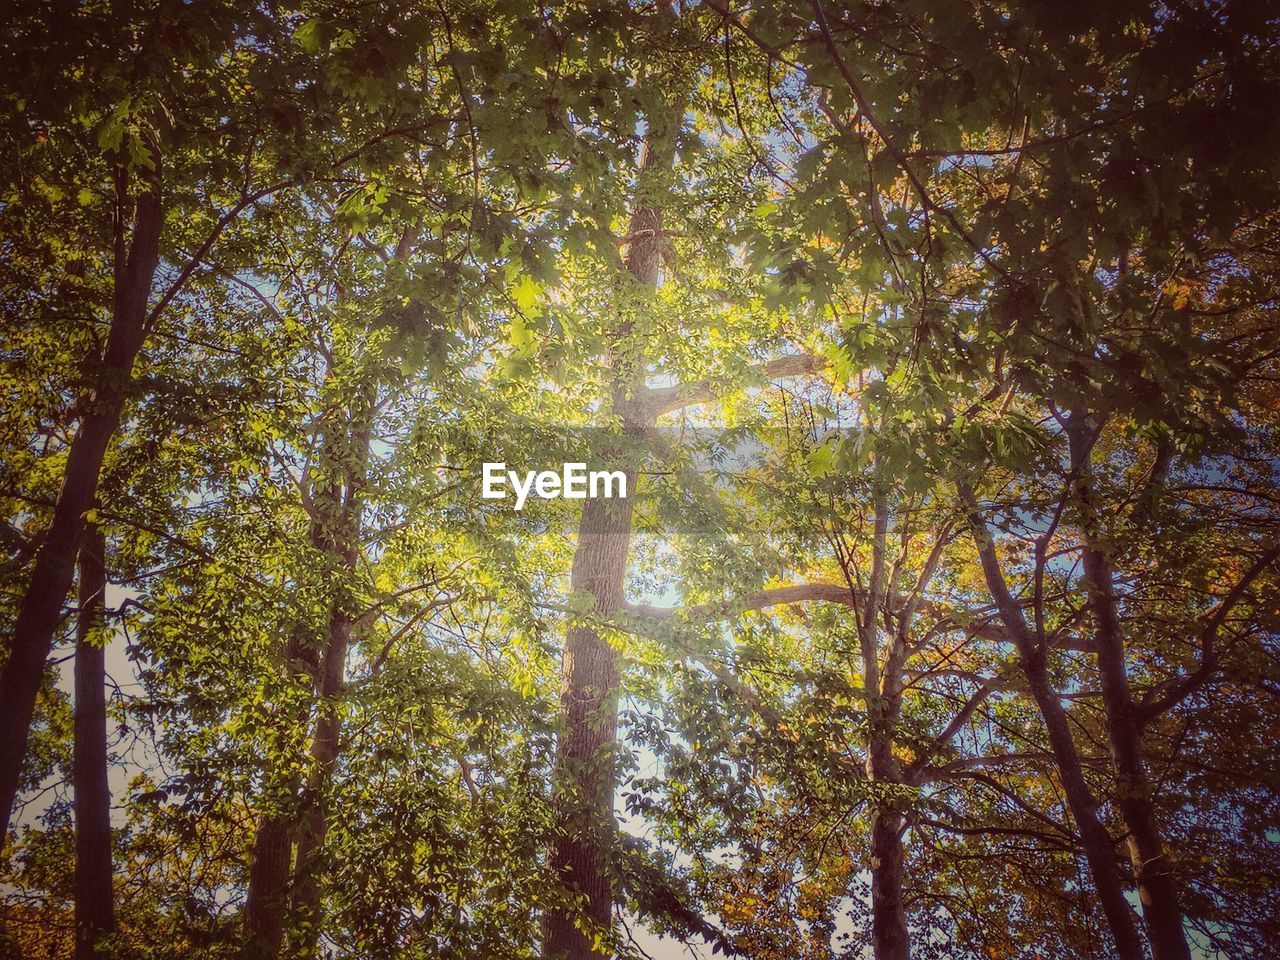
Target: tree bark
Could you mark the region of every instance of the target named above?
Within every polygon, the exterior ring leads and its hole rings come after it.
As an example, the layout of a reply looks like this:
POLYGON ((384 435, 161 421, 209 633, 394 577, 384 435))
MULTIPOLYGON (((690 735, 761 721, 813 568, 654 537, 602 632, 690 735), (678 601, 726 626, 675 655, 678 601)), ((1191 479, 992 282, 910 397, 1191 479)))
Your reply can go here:
MULTIPOLYGON (((905 631, 894 635, 882 671, 880 661, 880 625, 882 605, 886 604, 887 537, 890 515, 888 497, 877 469, 873 482, 877 488, 873 498, 873 526, 871 568, 866 594, 855 604, 863 682, 868 694, 869 746, 865 772, 872 783, 893 787, 903 784, 902 770, 892 752, 901 708, 901 670, 905 662, 905 631)), ((876 960, 909 960, 910 946, 903 895, 904 861, 902 834, 904 818, 893 797, 877 795, 872 821, 870 857, 873 955, 876 960)))
MULTIPOLYGON (((281 809, 259 816, 250 866, 250 875, 243 917, 244 940, 241 953, 242 960, 276 960, 284 940, 285 919, 289 909, 291 868, 298 822, 302 777, 292 770, 272 783, 273 790, 286 800, 281 809)), ((294 626, 283 651, 284 667, 294 682, 304 686, 310 693, 306 702, 286 721, 299 729, 305 729, 309 721, 313 699, 319 680, 322 640, 313 624, 303 621, 294 626)), ((332 481, 321 487, 314 486, 309 538, 312 547, 325 555, 333 552, 333 527, 343 505, 336 476, 328 478, 332 481)), ((338 457, 340 424, 330 423, 322 443, 322 472, 331 470, 338 457)))
POLYGON ((1110 563, 1100 541, 1099 518, 1093 499, 1090 459, 1096 433, 1087 416, 1078 410, 1068 418, 1066 426, 1076 504, 1081 518, 1084 581, 1092 615, 1106 729, 1115 782, 1116 801, 1128 831, 1127 847, 1155 960, 1190 960, 1177 884, 1165 852, 1155 813, 1153 796, 1141 744, 1141 730, 1128 680, 1123 633, 1110 563))
POLYGON ((873 955, 876 960, 909 960, 910 950, 905 908, 903 899, 904 853, 901 832, 903 821, 901 814, 883 806, 873 817, 871 835, 872 915, 873 955))
MULTIPOLYGON (((890 795, 875 795, 876 807, 872 815, 870 856, 873 960, 910 960, 910 946, 904 897, 904 849, 902 834, 905 821, 898 802, 890 795)), ((886 679, 880 693, 868 706, 870 741, 866 766, 869 779, 874 784, 896 787, 905 783, 903 773, 893 754, 896 726, 900 713, 901 697, 897 681, 885 670, 886 679)))
POLYGON ((112 860, 107 751, 105 682, 105 652, 100 635, 94 637, 103 621, 106 582, 104 561, 105 547, 103 533, 92 524, 86 531, 79 557, 79 601, 76 654, 74 664, 74 728, 73 771, 76 855, 74 886, 75 898, 76 960, 89 960, 106 955, 98 950, 98 942, 115 931, 112 877, 112 860))
POLYGON ((1111 838, 1098 816, 1097 802, 1088 785, 1070 729, 1069 718, 1049 677, 1045 652, 1027 624, 1021 608, 1008 589, 990 532, 978 511, 972 490, 961 484, 960 495, 966 509, 986 582, 1001 618, 1018 652, 1019 661, 1033 698, 1045 723, 1052 755, 1058 768, 1068 806, 1079 830, 1083 852, 1116 946, 1116 954, 1124 960, 1144 960, 1144 951, 1115 861, 1111 838))
POLYGON ((367 479, 376 388, 372 385, 364 391, 363 408, 351 419, 350 440, 344 461, 344 500, 332 549, 339 562, 339 578, 334 587, 329 629, 319 676, 316 716, 311 748, 312 765, 308 775, 297 830, 298 843, 290 915, 292 943, 288 954, 296 958, 309 958, 316 954, 322 921, 320 875, 329 822, 326 796, 338 756, 341 721, 339 702, 345 687, 345 666, 356 623, 350 584, 359 556, 362 531, 362 495, 367 479))
MULTIPOLYGON (((261 816, 258 820, 243 918, 244 941, 241 953, 242 960, 276 960, 284 941, 285 920, 290 908, 293 847, 300 825, 302 776, 291 771, 276 786, 285 803, 282 809, 261 816)), ((296 683, 302 684, 311 692, 306 705, 295 712, 290 721, 295 727, 306 729, 320 678, 322 648, 331 645, 329 638, 317 638, 312 624, 299 623, 288 637, 284 652, 285 667, 296 683)), ((310 540, 313 548, 329 555, 334 551, 333 526, 336 512, 341 509, 340 489, 335 480, 314 495, 310 540)), ((322 457, 332 462, 335 445, 332 431, 323 444, 326 452, 322 457)))
POLYGON ((291 943, 288 955, 301 958, 313 956, 318 944, 321 919, 321 892, 318 875, 322 865, 322 853, 327 834, 328 820, 325 796, 337 758, 340 718, 337 703, 344 686, 344 667, 350 643, 352 621, 345 613, 335 611, 330 638, 321 673, 318 712, 311 749, 312 767, 308 777, 297 833, 298 845, 290 913, 291 943))
POLYGON ((1124 886, 1116 866, 1112 839, 1098 815, 1098 805, 1088 785, 1070 729, 1069 719, 1057 693, 1052 687, 1042 650, 1025 651, 1019 643, 1019 658, 1035 701, 1045 723, 1055 764, 1058 768, 1067 802, 1080 834, 1083 851, 1119 955, 1126 960, 1139 960, 1145 955, 1130 906, 1124 895, 1124 886))
MULTIPOLYGON (((605 638, 588 626, 574 626, 568 631, 563 662, 562 709, 564 730, 558 743, 553 780, 553 801, 557 816, 557 833, 549 857, 565 888, 584 896, 586 917, 594 926, 609 927, 613 903, 609 856, 614 826, 613 802, 616 774, 613 752, 617 726, 618 655, 605 638)), ((571 590, 588 592, 595 600, 594 613, 603 619, 612 615, 621 605, 631 525, 630 500, 586 500, 571 577, 571 590)), ((593 951, 591 938, 578 928, 573 909, 551 909, 544 918, 544 957, 578 959, 600 955, 593 951)), ((633 475, 628 476, 629 495, 633 475)))
MULTIPOLYGON (((613 800, 616 783, 615 746, 617 728, 618 654, 595 628, 579 624, 568 629, 562 665, 561 717, 563 725, 553 771, 553 804, 558 822, 548 859, 565 889, 585 899, 585 921, 602 932, 610 928, 614 898, 610 859, 614 831, 613 800)), ((627 499, 589 499, 584 503, 570 579, 571 590, 593 597, 592 616, 605 621, 622 608, 631 529, 635 473, 628 457, 605 451, 601 457, 610 469, 620 469, 627 475, 627 499)), ((627 236, 631 238, 623 263, 635 283, 652 291, 657 285, 661 255, 662 210, 640 204, 634 208, 627 236)), ((609 954, 594 949, 592 936, 580 928, 580 912, 566 905, 548 909, 543 918, 543 955, 550 960, 577 960, 609 954)), ((616 377, 611 391, 612 411, 622 419, 624 430, 633 434, 652 422, 655 414, 644 404, 642 357, 614 355, 616 377)), ((638 176, 668 167, 674 155, 672 130, 646 140, 638 176)), ((624 321, 613 334, 615 343, 624 342, 631 325, 624 321)), ((676 125, 682 111, 673 111, 676 125)))
MULTIPOLYGON (((287 908, 289 869, 292 856, 291 818, 283 813, 259 816, 256 828, 243 921, 245 939, 241 954, 242 960, 275 960, 283 938, 284 915, 287 908)), ((296 779, 291 793, 297 793, 296 779)))
POLYGON ((159 240, 164 217, 160 195, 159 156, 155 150, 155 169, 142 172, 143 188, 134 205, 132 237, 125 257, 123 222, 126 203, 123 186, 118 187, 114 294, 111 325, 105 357, 94 390, 85 400, 85 411, 70 447, 63 480, 44 542, 38 551, 14 627, 10 652, 0 679, 0 755, 0 836, 7 832, 19 784, 34 707, 65 600, 73 578, 75 562, 86 521, 85 516, 95 501, 101 468, 108 445, 119 426, 136 358, 144 339, 149 296, 159 260, 159 240))

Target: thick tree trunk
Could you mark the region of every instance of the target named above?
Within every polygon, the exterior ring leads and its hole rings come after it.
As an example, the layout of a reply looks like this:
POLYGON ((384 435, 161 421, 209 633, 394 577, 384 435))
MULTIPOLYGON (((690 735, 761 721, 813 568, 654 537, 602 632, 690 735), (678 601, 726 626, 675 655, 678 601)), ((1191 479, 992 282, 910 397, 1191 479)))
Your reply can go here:
POLYGON ((1095 433, 1086 416, 1078 412, 1070 417, 1066 426, 1077 506, 1081 515, 1084 580, 1093 620, 1106 729, 1116 785, 1116 799, 1127 829, 1130 859, 1155 960, 1190 960, 1176 881, 1166 855, 1158 825, 1128 678, 1123 635, 1110 564, 1100 543, 1097 512, 1093 501, 1090 459, 1095 433))
POLYGON ((135 203, 132 238, 126 259, 123 247, 123 196, 117 200, 118 215, 115 289, 112 322, 103 366, 92 394, 84 400, 85 411, 70 448, 62 486, 57 497, 52 522, 36 557, 14 628, 11 648, 0 679, 0 746, 0 837, 7 831, 20 780, 35 703, 74 570, 86 514, 95 501, 101 467, 110 442, 119 425, 136 358, 143 342, 149 295, 159 259, 159 239, 163 220, 158 169, 146 173, 142 191, 135 203))
POLYGON ((250 875, 243 921, 245 940, 241 955, 244 960, 274 960, 279 951, 283 936, 284 918, 287 907, 289 873, 292 850, 291 830, 293 818, 283 813, 261 816, 257 824, 250 868, 250 875))
MULTIPOLYGON (((585 920, 602 931, 610 927, 614 899, 609 860, 615 826, 613 811, 619 670, 617 653, 595 628, 579 625, 568 629, 562 667, 561 717, 564 728, 558 743, 553 778, 553 799, 558 826, 548 859, 566 889, 585 899, 585 920)), ((588 499, 584 506, 571 573, 571 590, 593 597, 593 617, 608 620, 622 605, 631 529, 635 474, 627 458, 605 454, 601 455, 609 469, 621 469, 627 476, 627 499, 588 499)), ((656 288, 661 257, 662 210, 637 205, 631 219, 625 266, 632 279, 647 289, 656 288)), ((552 908, 543 917, 543 955, 550 960, 577 960, 606 955, 593 950, 591 937, 581 929, 580 912, 571 908, 552 908)), ((627 357, 614 356, 615 381, 612 390, 612 409, 628 432, 638 432, 652 420, 635 395, 643 385, 643 359, 633 353, 627 357)), ((673 136, 647 142, 640 163, 640 177, 652 169, 665 169, 673 159, 673 136)), ((624 341, 631 327, 624 321, 614 333, 616 341, 624 341)))
POLYGON ((961 495, 966 507, 986 581, 1001 618, 1018 652, 1020 664, 1033 697, 1045 723, 1051 749, 1062 783, 1068 806, 1079 830, 1083 852, 1116 946, 1116 954, 1123 960, 1143 960, 1145 954, 1115 861, 1111 838, 1098 816, 1097 802, 1088 786, 1070 728, 1069 718, 1049 677, 1044 651, 1027 624, 1020 606, 1009 591, 990 533, 978 511, 972 491, 962 486, 961 495))
POLYGON ((90 525, 85 533, 79 559, 79 602, 76 655, 74 665, 74 728, 73 773, 76 857, 74 890, 75 896, 76 960, 91 960, 104 955, 96 947, 99 940, 115 931, 112 874, 110 795, 108 782, 104 651, 100 637, 93 636, 103 621, 106 582, 104 560, 104 538, 98 527, 90 525))
MULTIPOLYGON (((565 888, 584 896, 586 917, 592 924, 607 929, 611 921, 613 894, 608 858, 612 844, 615 777, 614 743, 616 738, 619 671, 617 652, 592 628, 577 625, 568 631, 563 663, 562 708, 564 729, 558 744, 553 784, 558 823, 550 859, 565 888)), ((631 522, 630 500, 586 500, 571 578, 571 590, 588 592, 595 600, 594 613, 604 620, 617 611, 622 601, 631 522)), ((544 916, 544 956, 577 960, 593 956, 590 938, 580 930, 572 909, 554 909, 544 916)))
POLYGON ((904 854, 901 832, 903 819, 901 815, 887 808, 881 808, 874 816, 871 833, 872 916, 873 954, 875 960, 909 960, 910 952, 905 906, 903 898, 904 854))

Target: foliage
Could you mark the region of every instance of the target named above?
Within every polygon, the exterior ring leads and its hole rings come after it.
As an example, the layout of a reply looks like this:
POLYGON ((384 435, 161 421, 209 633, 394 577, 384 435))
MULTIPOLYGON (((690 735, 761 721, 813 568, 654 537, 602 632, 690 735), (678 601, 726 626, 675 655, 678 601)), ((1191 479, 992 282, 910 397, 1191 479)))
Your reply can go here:
MULTIPOLYGON (((1047 3, 515 3, 499 0, 277 4, 17 4, 0 55, 4 164, 1 201, 0 617, 13 621, 52 518, 76 433, 98 399, 140 183, 158 183, 165 213, 145 332, 90 512, 108 538, 107 651, 116 930, 99 943, 102 957, 248 956, 259 841, 273 822, 288 824, 284 954, 382 958, 540 956, 548 917, 568 911, 599 952, 640 957, 634 923, 710 952, 762 958, 896 957, 882 907, 897 909, 915 957, 1096 957, 1114 948, 1082 811, 1105 831, 1107 864, 1136 907, 1143 878, 1128 853, 1135 797, 1145 804, 1167 855, 1185 939, 1206 956, 1265 956, 1278 939, 1276 759, 1280 550, 1276 366, 1280 127, 1276 19, 1262 4, 1047 3), (550 854, 582 798, 557 751, 569 738, 567 634, 587 627, 620 659, 620 679, 601 694, 620 732, 603 747, 615 788, 602 848, 616 924, 592 926, 587 894, 563 885, 550 854), (622 605, 571 587, 598 536, 574 500, 482 501, 480 464, 539 470, 575 460, 634 464, 622 605), (1081 810, 1034 668, 1037 650, 1092 808, 1081 810), (1108 572, 1124 697, 1109 666, 1099 564, 1108 572), (1149 782, 1136 785, 1115 755, 1126 730, 1149 782), (992 572, 1004 579, 1035 648, 1021 644, 992 572), (651 290, 633 268, 648 243, 661 264, 651 290)), ((78 602, 68 595, 38 702, 15 829, 4 839, 0 948, 28 958, 67 954, 74 936, 73 704, 69 691, 78 602)))

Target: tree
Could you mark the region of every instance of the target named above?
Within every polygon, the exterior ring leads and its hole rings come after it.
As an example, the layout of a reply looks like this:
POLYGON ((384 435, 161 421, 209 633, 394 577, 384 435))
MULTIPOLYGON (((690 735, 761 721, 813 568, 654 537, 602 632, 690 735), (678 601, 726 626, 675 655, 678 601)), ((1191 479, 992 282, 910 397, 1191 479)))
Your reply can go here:
POLYGON ((110 811, 111 799, 108 777, 104 661, 102 626, 106 589, 104 537, 96 527, 90 525, 80 557, 79 600, 75 670, 75 748, 74 761, 76 841, 76 960, 103 956, 97 942, 115 931, 110 811))
POLYGON ((502 0, 240 7, 204 0, 184 5, 19 7, 0 67, 7 159, 1 218, 0 615, 9 626, 0 714, 21 736, 0 750, 7 819, 0 856, 0 949, 24 955, 257 957, 633 957, 648 949, 639 927, 715 952, 764 958, 1264 955, 1277 936, 1275 728, 1280 520, 1276 510, 1277 54, 1274 19, 1258 5, 865 3, 515 3, 502 0), (624 474, 626 499, 482 499, 480 466, 498 461, 521 473, 575 462, 624 474))
MULTIPOLYGON (((73 261, 72 275, 101 271, 94 308, 107 322, 106 344, 87 358, 92 371, 79 395, 74 435, 65 448, 66 462, 56 500, 33 554, 1 682, 5 726, 17 732, 0 751, 0 826, 7 832, 35 701, 73 571, 87 512, 94 502, 107 449, 121 423, 135 383, 135 365, 147 337, 210 254, 263 200, 318 172, 296 157, 281 161, 288 131, 259 107, 275 97, 296 103, 299 78, 288 57, 275 56, 282 25, 231 6, 206 10, 200 19, 184 17, 180 10, 139 11, 133 20, 57 7, 20 10, 21 55, 7 64, 9 75, 48 78, 29 92, 10 97, 7 122, 21 129, 18 170, 39 170, 10 182, 17 202, 6 206, 7 222, 30 216, 41 203, 75 201, 109 215, 108 224, 95 224, 87 250, 51 261, 55 293, 67 260, 73 261), (226 69, 240 72, 234 83, 223 74, 226 69)), ((59 315, 65 306, 54 297, 27 298, 27 308, 59 315)), ((36 234, 36 245, 50 245, 50 238, 36 234)))
MULTIPOLYGON (((873 223, 880 254, 851 238, 844 247, 862 250, 865 268, 885 270, 902 289, 914 264, 921 270, 917 342, 957 351, 963 370, 996 370, 991 390, 1001 395, 1000 372, 1008 369, 1008 386, 1048 392, 1058 402, 1075 387, 1050 373, 1051 387, 1037 374, 1048 347, 1052 366, 1098 382, 1105 406, 1136 386, 1125 371, 1158 370, 1164 361, 1133 345, 1133 325, 1124 333, 1103 332, 1095 296, 1132 323, 1144 290, 1159 289, 1136 275, 1204 245, 1204 230, 1229 230, 1232 218, 1272 202, 1269 182, 1249 160, 1228 187, 1209 158, 1206 130, 1181 126, 1169 140, 1171 111, 1214 116, 1220 130, 1255 114, 1255 95, 1269 84, 1266 48, 1256 21, 1226 13, 1203 22, 1208 32, 1192 55, 1186 40, 1191 21, 1146 16, 1137 30, 1131 17, 1084 9, 1057 18, 1028 10, 988 24, 985 13, 938 15, 931 11, 883 17, 852 6, 832 11, 815 2, 813 23, 802 25, 808 79, 839 136, 830 145, 832 172, 844 177, 848 155, 866 163, 865 186, 852 199, 860 223, 873 223), (1175 140, 1185 162, 1165 180, 1145 179, 1149 156, 1164 155, 1175 140), (956 304, 958 296, 993 307, 973 324, 968 311, 930 311, 930 301, 956 304), (863 77, 854 66, 871 58, 889 62, 883 75, 863 77), (1097 74, 1075 73, 1069 65, 1099 53, 1097 74), (958 67, 963 82, 939 86, 942 77, 958 67), (1143 69, 1166 53, 1171 70, 1143 69), (1002 50, 1018 50, 1016 76, 1002 50), (1117 95, 1135 107, 1115 115, 1117 95), (894 52, 883 58, 878 43, 894 52)), ((1029 677, 1048 724, 1090 852, 1090 862, 1122 954, 1137 956, 1142 951, 1079 763, 1042 654, 1020 643, 1029 677)), ((1126 802, 1142 841, 1137 874, 1156 956, 1188 955, 1174 886, 1167 879, 1147 804, 1126 802)), ((1130 730, 1120 651, 1111 643, 1107 687, 1117 765, 1125 768, 1123 793, 1142 792, 1140 766, 1130 730)), ((777 17, 745 25, 726 7, 721 12, 772 60, 796 41, 796 24, 777 17)), ((998 574, 984 528, 974 526, 990 586, 1016 638, 1021 614, 998 574)), ((1107 576, 1098 550, 1088 551, 1096 610, 1106 610, 1107 576)), ((1120 404, 1147 417, 1158 387, 1140 377, 1140 389, 1120 404)), ((1175 365, 1180 370, 1200 369, 1193 346, 1175 365)))

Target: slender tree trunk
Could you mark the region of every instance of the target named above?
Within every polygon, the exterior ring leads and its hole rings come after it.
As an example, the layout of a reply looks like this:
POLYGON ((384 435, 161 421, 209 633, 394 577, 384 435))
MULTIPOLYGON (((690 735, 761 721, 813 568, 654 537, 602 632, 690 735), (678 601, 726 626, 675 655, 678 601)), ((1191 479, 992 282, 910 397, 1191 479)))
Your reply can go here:
POLYGON ((1058 768, 1068 806, 1080 832, 1082 846, 1096 889, 1120 956, 1137 960, 1144 956, 1141 942, 1115 861, 1112 838, 1099 818, 1097 802, 1088 785, 1070 729, 1070 722, 1056 690, 1052 688, 1043 654, 1038 650, 1023 650, 1019 644, 1019 657, 1033 697, 1045 722, 1055 763, 1058 768))
POLYGON ((74 665, 74 742, 73 773, 76 851, 75 894, 76 960, 91 960, 104 955, 96 948, 97 941, 115 931, 112 877, 112 858, 107 753, 104 650, 101 636, 94 636, 103 620, 105 593, 104 538, 97 526, 88 526, 79 556, 79 604, 76 653, 74 665))
MULTIPOLYGON (((548 858, 565 888, 585 898, 585 920, 600 930, 610 929, 614 899, 609 859, 614 835, 613 799, 616 784, 615 747, 617 727, 617 694, 620 676, 617 651, 592 627, 580 625, 568 629, 562 667, 561 717, 563 725, 553 772, 553 799, 558 825, 548 858)), ((570 589, 593 597, 593 616, 606 621, 621 607, 631 531, 635 473, 629 459, 604 453, 602 457, 610 469, 621 469, 627 476, 627 499, 588 499, 584 506, 571 573, 570 589)), ((631 219, 625 266, 631 277, 644 288, 656 288, 661 257, 662 210, 637 204, 631 219)), ((581 930, 578 910, 560 907, 548 909, 543 919, 543 955, 550 960, 577 960, 606 955, 593 950, 591 937, 581 930)), ((612 390, 612 409, 628 432, 636 433, 652 420, 634 396, 642 385, 643 360, 633 354, 629 357, 614 357, 616 378, 612 390)), ((640 176, 653 169, 666 169, 674 155, 672 136, 647 141, 640 161, 640 176)), ((631 325, 623 322, 615 333, 616 342, 624 342, 631 325)))
MULTIPOLYGON (((301 803, 302 777, 292 773, 283 788, 292 801, 284 811, 260 819, 255 840, 244 918, 246 938, 241 960, 275 960, 283 944, 284 920, 290 910, 316 916, 319 901, 314 882, 318 850, 322 847, 327 825, 323 809, 318 812, 319 824, 301 803), (291 870, 294 839, 300 841, 296 863, 291 870), (291 890, 291 874, 298 891, 291 890)), ((317 550, 336 558, 346 577, 355 569, 361 534, 362 492, 366 482, 378 381, 373 379, 362 393, 360 407, 341 425, 334 423, 326 430, 321 455, 322 472, 330 475, 322 488, 313 487, 310 541, 317 550)), ((326 637, 320 643, 305 629, 295 630, 285 649, 286 666, 321 699, 311 753, 326 781, 336 757, 338 728, 332 700, 340 690, 352 623, 342 605, 345 583, 338 584, 326 637)), ((411 255, 421 228, 412 224, 404 229, 393 254, 401 262, 411 255)), ((319 931, 317 915, 315 926, 301 942, 314 948, 319 931)), ((309 796, 323 791, 324 783, 307 783, 309 796)), ((295 721, 300 728, 308 723, 310 706, 295 721)))
MULTIPOLYGON (((258 817, 243 919, 244 940, 241 953, 242 960, 276 960, 283 942, 285 918, 289 908, 293 848, 299 815, 299 793, 302 786, 302 777, 291 770, 272 783, 271 791, 284 799, 279 808, 258 817)), ((304 704, 287 720, 294 728, 305 729, 309 721, 314 692, 318 684, 322 643, 313 624, 304 621, 297 624, 289 636, 283 653, 284 668, 292 680, 311 692, 304 704)), ((332 526, 341 508, 340 487, 335 480, 314 491, 309 537, 313 549, 327 554, 333 551, 332 526)), ((331 424, 322 444, 321 462, 331 464, 337 458, 337 424, 331 424)))
MULTIPOLYGON (((244 941, 241 952, 242 960, 275 960, 283 942, 285 917, 288 909, 290 872, 293 858, 293 844, 301 777, 291 770, 275 785, 276 791, 283 800, 281 807, 258 818, 250 864, 250 873, 243 918, 244 941)), ((313 639, 306 624, 298 624, 289 636, 284 649, 285 668, 295 682, 313 688, 317 669, 313 639)), ((294 715, 293 724, 305 728, 310 710, 301 709, 294 715)), ((322 547, 324 539, 318 527, 313 523, 311 538, 314 546, 322 547)))
POLYGON ((1097 802, 1089 788, 1070 729, 1069 719, 1059 697, 1050 680, 1044 650, 1027 624, 1020 607, 1009 591, 990 533, 978 511, 973 492, 962 484, 960 491, 967 510, 985 579, 1001 618, 1018 652, 1020 664, 1047 730, 1052 754, 1059 772, 1067 802, 1080 834, 1082 847, 1101 904, 1116 945, 1116 954, 1124 960, 1144 960, 1144 951, 1115 861, 1112 839, 1099 818, 1097 802))
POLYGON ((123 221, 126 202, 123 185, 117 191, 115 286, 111 327, 104 362, 94 390, 85 400, 85 411, 71 445, 51 524, 38 552, 15 623, 10 652, 0 679, 0 750, 0 837, 7 831, 20 780, 35 703, 74 570, 86 514, 95 501, 101 467, 110 442, 119 425, 136 358, 144 339, 149 295, 158 263, 163 211, 160 197, 159 156, 155 154, 156 169, 143 173, 143 188, 134 205, 132 237, 125 255, 123 221))
POLYGON ((351 619, 344 613, 335 612, 328 647, 322 667, 318 711, 311 750, 312 768, 307 780, 303 807, 298 826, 298 846, 290 914, 292 944, 288 955, 301 958, 314 955, 318 943, 321 919, 321 891, 319 881, 323 850, 329 823, 325 796, 338 755, 340 717, 337 702, 344 688, 344 666, 349 648, 352 625, 351 619))
POLYGON ((1093 620, 1106 729, 1116 785, 1116 799, 1128 832, 1127 845, 1155 960, 1190 960, 1176 881, 1164 850, 1140 739, 1141 727, 1137 720, 1128 679, 1123 635, 1111 567, 1099 539, 1098 515, 1093 501, 1090 456, 1096 434, 1085 415, 1077 411, 1069 418, 1066 426, 1077 505, 1082 517, 1084 580, 1093 620))
MULTIPOLYGON (((880 662, 881 612, 886 590, 887 542, 890 514, 887 495, 877 468, 875 482, 871 568, 866 594, 857 612, 861 664, 864 687, 875 696, 866 704, 870 730, 866 772, 871 783, 892 786, 903 784, 903 773, 892 751, 901 707, 901 669, 905 661, 905 634, 899 633, 892 638, 882 671, 880 662)), ((904 873, 904 853, 902 835, 904 819, 892 796, 878 797, 872 818, 870 855, 873 953, 875 960, 909 960, 910 946, 903 893, 904 873)))
POLYGON ((320 669, 316 718, 311 747, 312 766, 308 775, 297 831, 298 843, 290 918, 294 929, 290 955, 297 958, 313 957, 317 949, 322 921, 320 875, 323 864, 323 851, 329 824, 327 793, 338 757, 341 726, 340 700, 345 688, 345 667, 355 625, 350 579, 356 569, 362 533, 362 495, 367 479, 376 388, 373 384, 364 391, 362 410, 352 418, 351 440, 345 461, 345 494, 334 550, 340 562, 339 580, 335 587, 328 636, 320 669))
MULTIPOLYGON (((241 953, 242 960, 276 960, 284 939, 285 919, 289 909, 293 851, 298 825, 302 776, 291 770, 274 784, 274 791, 285 800, 280 808, 259 817, 251 859, 249 881, 243 917, 244 941, 241 953)), ((314 625, 304 622, 296 626, 286 642, 284 653, 285 668, 294 682, 306 687, 312 694, 288 721, 296 728, 305 729, 309 721, 313 696, 319 681, 321 642, 315 635, 314 625)), ((341 504, 336 483, 315 494, 310 539, 314 549, 327 553, 333 551, 330 530, 335 502, 341 504)), ((332 439, 327 439, 324 446, 331 451, 332 439)))

